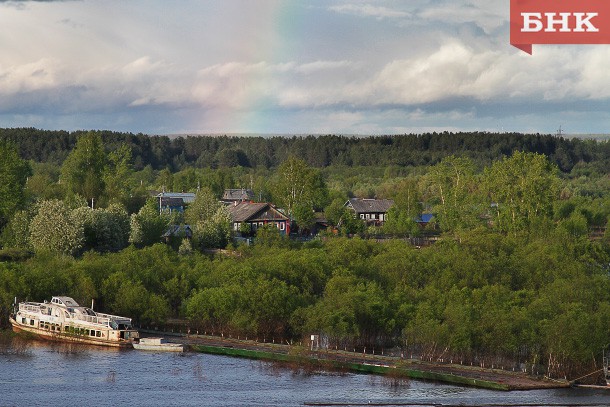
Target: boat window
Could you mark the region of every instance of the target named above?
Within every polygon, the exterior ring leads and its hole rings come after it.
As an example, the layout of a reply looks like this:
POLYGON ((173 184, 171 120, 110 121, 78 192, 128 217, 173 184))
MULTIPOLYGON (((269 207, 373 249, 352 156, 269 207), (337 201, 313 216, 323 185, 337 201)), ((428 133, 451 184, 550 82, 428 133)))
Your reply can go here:
POLYGON ((26 324, 26 319, 24 316, 22 319, 22 324, 26 324))
POLYGON ((33 326, 35 322, 32 318, 30 321, 30 325, 32 325, 33 326))

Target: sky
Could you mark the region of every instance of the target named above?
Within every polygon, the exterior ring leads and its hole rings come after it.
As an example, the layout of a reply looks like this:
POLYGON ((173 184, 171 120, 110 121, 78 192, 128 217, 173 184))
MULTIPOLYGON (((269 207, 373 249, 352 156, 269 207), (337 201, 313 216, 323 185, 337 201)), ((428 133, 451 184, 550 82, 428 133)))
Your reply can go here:
POLYGON ((399 134, 438 131, 505 131, 555 133, 560 127, 567 134, 610 134, 610 45, 535 45, 531 56, 509 45, 509 0, 192 0, 0 1, 0 127, 31 127, 53 130, 84 130, 99 129, 150 134, 399 134))

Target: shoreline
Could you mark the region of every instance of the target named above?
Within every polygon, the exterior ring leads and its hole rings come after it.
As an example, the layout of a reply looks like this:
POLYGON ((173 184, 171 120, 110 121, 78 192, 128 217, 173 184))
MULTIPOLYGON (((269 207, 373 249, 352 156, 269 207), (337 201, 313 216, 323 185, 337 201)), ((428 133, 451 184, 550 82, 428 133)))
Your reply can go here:
POLYGON ((281 363, 286 364, 296 369, 338 371, 346 371, 367 374, 375 374, 397 379, 427 380, 451 384, 502 391, 567 388, 571 385, 566 381, 556 381, 528 376, 524 373, 477 367, 449 364, 441 364, 381 355, 364 354, 334 350, 310 350, 301 346, 272 343, 261 343, 250 340, 237 339, 204 335, 194 335, 141 329, 140 333, 180 338, 180 342, 188 346, 190 350, 197 352, 281 363))

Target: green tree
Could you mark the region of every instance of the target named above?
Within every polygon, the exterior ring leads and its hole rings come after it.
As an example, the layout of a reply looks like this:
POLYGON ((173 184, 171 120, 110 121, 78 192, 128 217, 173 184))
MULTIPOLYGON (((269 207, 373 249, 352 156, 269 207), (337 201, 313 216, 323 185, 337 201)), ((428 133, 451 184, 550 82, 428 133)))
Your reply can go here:
POLYGON ((74 148, 63 163, 61 171, 61 181, 66 184, 69 193, 79 195, 85 198, 90 206, 95 206, 97 201, 104 195, 105 189, 104 175, 106 166, 106 156, 101 137, 98 133, 90 132, 79 138, 74 148))
POLYGON ((108 154, 108 162, 105 168, 103 179, 106 187, 106 192, 109 200, 125 204, 129 202, 131 189, 129 183, 131 177, 133 172, 131 164, 132 154, 131 148, 126 144, 121 144, 116 150, 112 151, 108 154))
POLYGON ((185 212, 185 222, 191 226, 193 233, 193 244, 201 249, 210 248, 224 248, 230 241, 232 232, 231 227, 231 217, 226 207, 218 201, 210 189, 202 188, 197 193, 194 202, 189 205, 185 212))
POLYGON ((101 252, 116 251, 127 247, 130 231, 130 224, 129 217, 123 207, 114 203, 106 209, 99 208, 95 209, 84 207, 75 209, 73 215, 77 223, 82 224, 85 236, 84 250, 92 249, 101 252))
POLYGON ((448 156, 431 168, 428 175, 432 195, 436 198, 437 204, 432 208, 441 228, 446 231, 457 231, 470 228, 477 224, 477 219, 480 210, 476 197, 475 168, 473 162, 465 157, 448 156))
POLYGON ((544 155, 516 151, 512 156, 493 163, 491 167, 485 170, 485 181, 489 197, 494 207, 494 224, 500 231, 511 232, 527 229, 537 217, 552 217, 553 202, 558 198, 559 188, 559 179, 557 175, 557 167, 550 163, 544 155))
POLYGON ((387 219, 383 226, 383 230, 387 233, 399 235, 415 235, 419 234, 419 228, 415 220, 422 214, 422 198, 419 190, 417 181, 411 178, 407 178, 400 181, 396 186, 396 190, 393 196, 394 203, 388 211, 387 219))
POLYGON ((17 151, 16 147, 3 140, 0 140, 0 157, 3 157, 0 161, 0 228, 4 227, 15 211, 23 207, 25 200, 24 187, 28 177, 32 172, 31 168, 27 161, 21 159, 17 151))
POLYGON ((157 206, 157 202, 155 198, 150 198, 137 214, 132 214, 130 220, 130 229, 129 242, 139 247, 153 245, 151 244, 159 243, 163 234, 167 229, 169 225, 169 216, 166 214, 160 214, 157 206))
POLYGON ((29 228, 33 215, 30 211, 20 211, 15 212, 15 213, 2 232, 1 242, 4 247, 10 247, 26 249, 31 249, 29 228))
POLYGON ((299 226, 306 228, 312 225, 314 217, 314 210, 320 209, 327 203, 328 191, 319 171, 309 167, 305 161, 294 157, 290 157, 279 166, 272 184, 273 197, 276 203, 287 211, 290 217, 296 221, 299 226))
POLYGON ((30 225, 30 241, 35 251, 47 251, 71 255, 75 255, 82 249, 85 240, 84 235, 84 228, 74 217, 71 209, 66 206, 62 201, 56 200, 49 200, 47 201, 41 201, 37 206, 37 211, 30 225))

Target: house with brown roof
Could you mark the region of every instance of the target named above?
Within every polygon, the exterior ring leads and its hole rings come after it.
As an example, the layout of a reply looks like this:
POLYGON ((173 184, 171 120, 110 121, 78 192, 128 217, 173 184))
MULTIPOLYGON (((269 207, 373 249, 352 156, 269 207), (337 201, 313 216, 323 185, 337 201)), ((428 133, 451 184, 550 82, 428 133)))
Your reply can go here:
POLYGON ((241 224, 249 224, 251 232, 255 232, 257 229, 266 225, 272 225, 278 228, 281 234, 290 235, 290 219, 282 213, 273 205, 269 203, 256 203, 247 201, 237 202, 227 207, 232 219, 233 231, 241 231, 241 224))
POLYGON ((383 224, 387 219, 387 213, 389 209, 394 203, 394 201, 390 199, 379 199, 357 198, 351 198, 346 202, 345 206, 350 209, 353 210, 358 218, 365 221, 369 225, 374 225, 378 226, 383 224))

